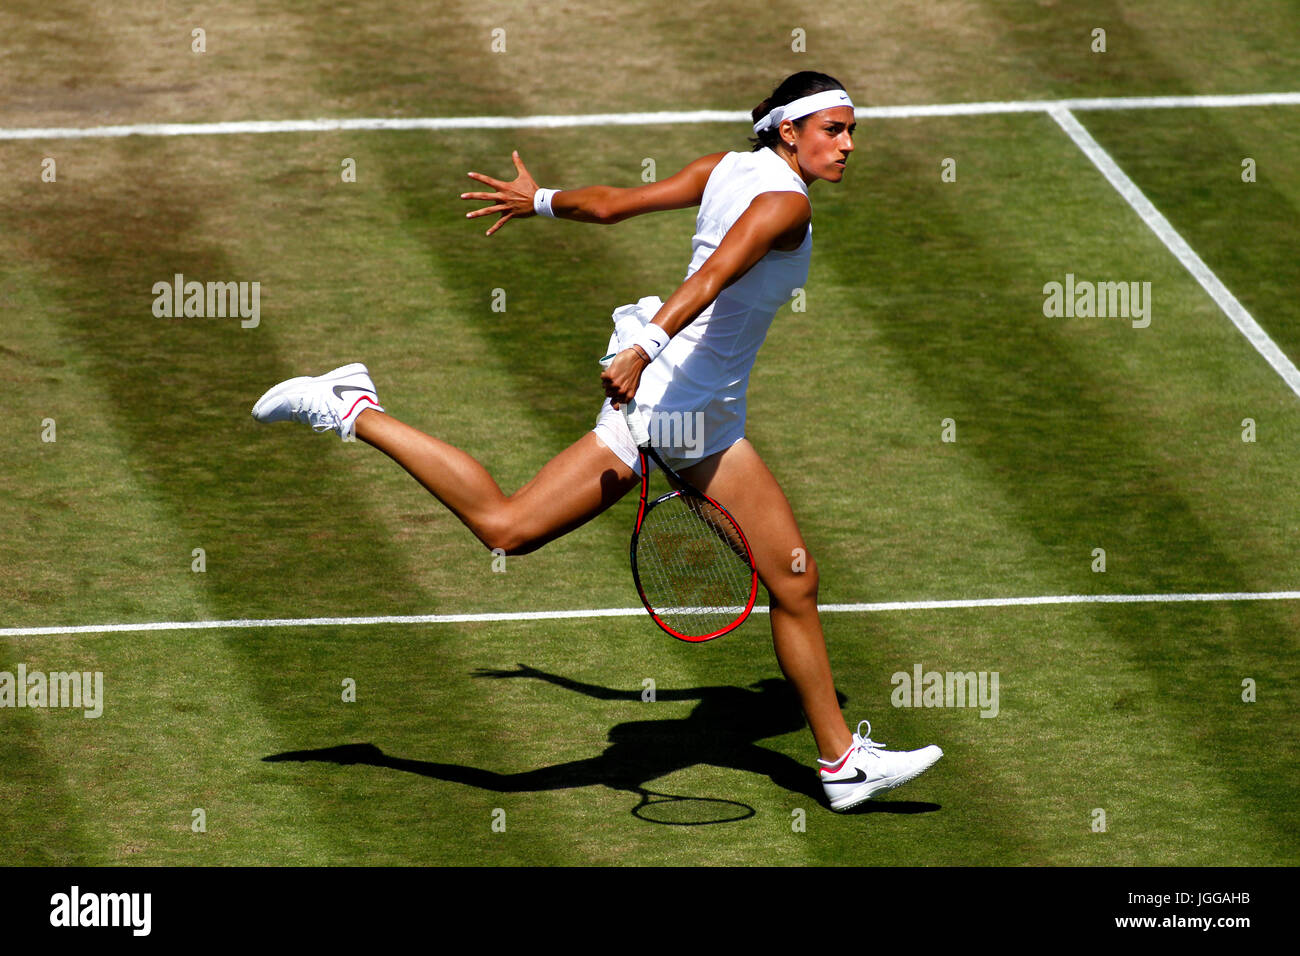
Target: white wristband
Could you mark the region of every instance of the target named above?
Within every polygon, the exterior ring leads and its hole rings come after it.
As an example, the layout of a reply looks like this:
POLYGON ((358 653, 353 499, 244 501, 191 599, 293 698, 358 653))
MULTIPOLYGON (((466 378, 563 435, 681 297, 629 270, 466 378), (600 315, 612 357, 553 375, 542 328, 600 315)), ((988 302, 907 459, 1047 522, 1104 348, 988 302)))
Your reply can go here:
POLYGON ((535 213, 539 215, 551 218, 556 218, 556 215, 552 208, 552 200, 555 194, 561 190, 542 188, 539 187, 536 191, 534 196, 533 203, 535 213))
POLYGON ((648 323, 640 332, 632 342, 630 346, 639 346, 646 354, 650 362, 654 361, 669 342, 669 335, 663 328, 652 323, 648 323))

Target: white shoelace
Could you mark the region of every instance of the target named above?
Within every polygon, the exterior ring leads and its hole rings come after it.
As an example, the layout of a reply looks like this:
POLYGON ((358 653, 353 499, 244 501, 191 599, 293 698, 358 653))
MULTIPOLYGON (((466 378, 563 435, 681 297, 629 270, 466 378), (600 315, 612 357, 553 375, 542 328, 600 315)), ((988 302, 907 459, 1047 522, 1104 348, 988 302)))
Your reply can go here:
POLYGON ((869 720, 864 720, 859 723, 855 737, 855 749, 875 750, 884 748, 884 742, 876 742, 870 739, 871 726, 869 720), (862 728, 865 723, 867 730, 866 734, 862 734, 862 728))
POLYGON ((340 423, 336 412, 329 402, 327 396, 318 392, 303 397, 298 403, 293 412, 295 419, 311 426, 314 431, 318 433, 338 429, 340 423))
POLYGON ((863 749, 869 752, 882 749, 884 744, 870 740, 871 726, 869 720, 862 720, 859 724, 851 745, 838 759, 831 761, 819 757, 817 761, 825 767, 829 767, 838 764, 842 765, 847 758, 856 750, 863 749), (864 723, 867 728, 866 734, 861 733, 864 723))

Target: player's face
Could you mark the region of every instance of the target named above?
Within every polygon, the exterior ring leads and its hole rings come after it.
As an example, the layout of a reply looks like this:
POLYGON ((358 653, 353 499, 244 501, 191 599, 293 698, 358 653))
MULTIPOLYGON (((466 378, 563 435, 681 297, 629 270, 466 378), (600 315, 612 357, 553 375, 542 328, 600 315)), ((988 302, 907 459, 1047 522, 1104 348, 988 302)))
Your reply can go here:
POLYGON ((840 106, 819 111, 805 118, 802 129, 793 128, 797 156, 805 181, 810 183, 818 178, 838 183, 843 177, 847 161, 854 148, 852 136, 856 128, 853 108, 846 106, 840 106))

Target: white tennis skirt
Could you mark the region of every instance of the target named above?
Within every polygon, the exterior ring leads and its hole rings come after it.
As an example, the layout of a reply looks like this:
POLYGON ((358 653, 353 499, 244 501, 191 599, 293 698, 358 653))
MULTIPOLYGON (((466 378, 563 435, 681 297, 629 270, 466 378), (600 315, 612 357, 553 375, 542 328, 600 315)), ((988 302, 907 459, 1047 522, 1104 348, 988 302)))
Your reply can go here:
MULTIPOLYGON (((689 335, 679 335, 669 344, 656 362, 643 373, 637 397, 654 448, 676 470, 688 468, 744 438, 744 394, 720 394, 704 383, 724 376, 711 373, 711 367, 696 371, 694 383, 685 380, 680 366, 699 357, 689 335)), ((626 464, 639 474, 639 453, 621 410, 615 410, 607 398, 599 411, 594 432, 626 464)), ((662 306, 660 298, 651 296, 615 310, 612 317, 615 328, 607 346, 607 354, 613 355, 625 349, 662 306)))

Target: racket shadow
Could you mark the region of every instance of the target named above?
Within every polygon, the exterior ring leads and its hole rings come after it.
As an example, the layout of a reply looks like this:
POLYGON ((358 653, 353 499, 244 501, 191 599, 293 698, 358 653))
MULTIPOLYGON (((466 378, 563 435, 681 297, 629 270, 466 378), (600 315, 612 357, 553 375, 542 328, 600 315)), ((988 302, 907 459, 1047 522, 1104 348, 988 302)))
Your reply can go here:
MULTIPOLYGON (((529 793, 600 785, 637 796, 640 800, 630 813, 638 819, 662 825, 689 826, 741 822, 756 813, 748 804, 712 796, 688 796, 660 793, 647 787, 655 779, 701 764, 757 774, 816 805, 824 805, 824 794, 812 768, 780 753, 758 745, 757 741, 804 729, 805 723, 796 695, 783 679, 766 679, 746 688, 727 686, 659 690, 655 697, 661 701, 699 701, 686 718, 629 721, 612 726, 608 735, 609 746, 597 756, 509 774, 471 766, 408 759, 387 754, 372 743, 355 743, 318 749, 291 751, 264 757, 267 762, 319 762, 380 767, 501 793, 529 793)), ((641 692, 602 687, 519 665, 515 670, 482 670, 476 676, 489 679, 532 678, 594 698, 641 703, 641 692)), ((866 804, 849 812, 922 813, 939 809, 938 804, 891 802, 866 804)))

